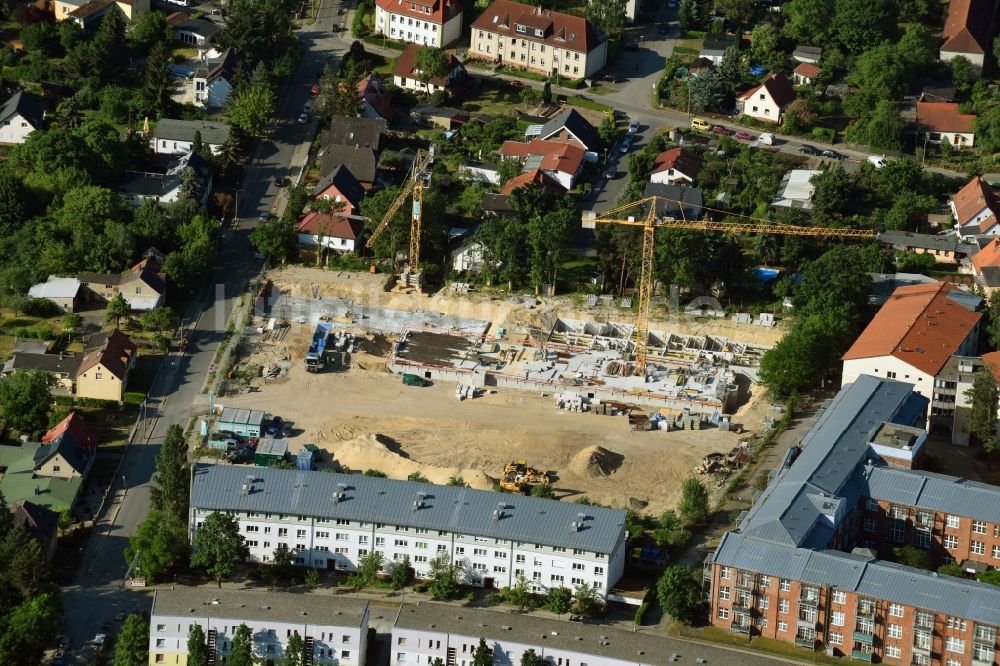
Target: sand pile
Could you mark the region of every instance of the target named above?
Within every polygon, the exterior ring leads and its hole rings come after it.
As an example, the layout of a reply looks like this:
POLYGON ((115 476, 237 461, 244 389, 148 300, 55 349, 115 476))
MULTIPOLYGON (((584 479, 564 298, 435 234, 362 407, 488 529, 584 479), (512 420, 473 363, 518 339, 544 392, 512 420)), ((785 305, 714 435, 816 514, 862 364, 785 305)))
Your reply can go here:
POLYGON ((438 466, 421 463, 411 459, 391 439, 378 434, 367 434, 351 439, 327 443, 322 443, 340 465, 358 471, 373 469, 384 472, 388 477, 396 479, 406 479, 410 474, 418 472, 434 484, 446 484, 452 476, 460 476, 473 488, 490 490, 493 486, 492 482, 482 470, 438 466))
POLYGON ((580 451, 573 456, 569 464, 569 470, 582 478, 592 478, 607 477, 615 473, 624 461, 624 456, 597 445, 592 445, 580 451))

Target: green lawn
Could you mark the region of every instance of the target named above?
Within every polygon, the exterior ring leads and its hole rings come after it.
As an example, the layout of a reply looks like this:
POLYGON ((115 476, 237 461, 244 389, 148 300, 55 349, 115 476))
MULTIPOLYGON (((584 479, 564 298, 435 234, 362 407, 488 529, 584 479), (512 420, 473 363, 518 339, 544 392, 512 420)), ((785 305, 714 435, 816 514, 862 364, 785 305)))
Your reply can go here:
POLYGON ((577 258, 565 262, 560 265, 556 275, 561 292, 582 290, 589 286, 591 276, 599 271, 599 261, 595 258, 577 258))

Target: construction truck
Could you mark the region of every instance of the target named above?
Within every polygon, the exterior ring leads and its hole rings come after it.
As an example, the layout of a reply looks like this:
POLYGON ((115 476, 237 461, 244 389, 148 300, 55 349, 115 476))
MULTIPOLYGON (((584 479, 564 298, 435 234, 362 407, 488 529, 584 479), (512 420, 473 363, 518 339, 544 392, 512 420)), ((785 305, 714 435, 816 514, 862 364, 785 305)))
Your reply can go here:
POLYGON ((529 486, 550 484, 550 479, 545 473, 527 465, 526 460, 516 460, 505 465, 499 483, 501 489, 510 492, 525 492, 529 486))
POLYGON ((327 338, 332 328, 332 324, 321 321, 316 328, 307 353, 305 359, 305 367, 308 372, 318 372, 325 366, 325 353, 327 338))

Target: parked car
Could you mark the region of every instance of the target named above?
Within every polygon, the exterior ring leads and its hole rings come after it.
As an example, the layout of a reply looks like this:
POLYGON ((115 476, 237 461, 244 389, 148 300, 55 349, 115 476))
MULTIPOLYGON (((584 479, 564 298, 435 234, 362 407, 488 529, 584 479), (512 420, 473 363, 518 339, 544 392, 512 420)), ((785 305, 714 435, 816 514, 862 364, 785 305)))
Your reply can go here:
POLYGON ((633 51, 638 51, 640 47, 638 41, 630 41, 623 46, 624 50, 633 51))
POLYGON ((776 141, 773 133, 762 133, 758 138, 759 143, 766 145, 775 145, 776 141))
POLYGON ((663 35, 667 35, 669 32, 669 26, 665 24, 662 24, 659 28, 659 34, 663 35))
POLYGON ((259 215, 259 220, 260 222, 264 222, 268 221, 271 217, 271 213, 269 212, 264 212, 259 215))
POLYGON ((271 422, 266 431, 266 434, 270 436, 276 436, 281 430, 283 424, 282 419, 278 416, 274 416, 271 422))
POLYGON ((525 88, 528 86, 523 82, 515 80, 511 80, 513 81, 509 81, 510 88, 511 87, 521 89, 521 88, 525 88))
POLYGON ((624 81, 624 78, 616 74, 610 73, 604 75, 603 80, 608 82, 615 83, 620 83, 624 81))
POLYGON ((613 165, 607 168, 605 173, 605 177, 610 180, 617 178, 617 167, 613 165))
POLYGON ((310 91, 311 95, 314 97, 318 96, 320 92, 320 90, 319 86, 315 84, 311 86, 310 91))
POLYGON ((750 141, 754 140, 754 136, 746 131, 739 131, 735 133, 734 138, 739 140, 746 141, 750 141))
POLYGON ((255 452, 251 449, 247 448, 242 448, 231 452, 225 457, 231 464, 246 464, 254 461, 255 452))
POLYGON ((104 633, 97 633, 91 641, 92 645, 99 648, 104 646, 107 641, 107 635, 104 633))
POLYGON ((620 152, 625 155, 630 150, 632 142, 632 135, 627 135, 623 140, 620 146, 620 152))
POLYGON ((633 135, 637 133, 639 129, 640 125, 638 120, 632 119, 629 124, 628 132, 633 135))
POLYGON ((825 157, 837 160, 841 160, 845 158, 845 156, 831 149, 824 149, 821 154, 825 157))
POLYGON ((798 151, 802 153, 807 155, 816 156, 820 155, 820 151, 815 148, 807 144, 803 144, 798 147, 798 151))
POLYGON ((430 385, 430 382, 426 379, 418 375, 406 373, 402 377, 402 383, 407 386, 425 387, 430 385))
POLYGON ((297 122, 300 124, 305 124, 309 122, 310 116, 308 112, 304 111, 298 115, 297 122))
POLYGON ((338 8, 337 13, 338 16, 342 15, 346 13, 346 11, 343 7, 339 7, 341 8, 338 8))
POLYGON ((62 650, 58 650, 53 657, 50 663, 54 666, 62 666, 65 662, 65 652, 62 650))
POLYGON ((214 8, 211 12, 212 15, 220 16, 221 17, 225 17, 226 15, 226 10, 223 8, 214 8))
POLYGON ((884 167, 888 162, 885 157, 885 155, 877 156, 868 156, 867 161, 871 164, 877 169, 884 167))
POLYGON ((691 121, 691 128, 702 131, 709 131, 712 129, 712 125, 705 120, 700 118, 694 117, 691 121))
POLYGON ((723 126, 716 125, 711 128, 712 133, 723 136, 729 136, 731 133, 731 131, 723 126))

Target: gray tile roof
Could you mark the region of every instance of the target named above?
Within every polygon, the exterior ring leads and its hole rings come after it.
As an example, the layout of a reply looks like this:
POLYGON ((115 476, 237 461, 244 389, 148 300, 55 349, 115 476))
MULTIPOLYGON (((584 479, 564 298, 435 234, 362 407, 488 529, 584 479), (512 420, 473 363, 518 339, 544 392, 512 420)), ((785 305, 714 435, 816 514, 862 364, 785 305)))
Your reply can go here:
POLYGON ((229 127, 222 123, 200 120, 185 120, 164 118, 157 121, 152 133, 153 137, 157 139, 173 140, 189 142, 193 141, 196 132, 200 132, 203 143, 207 145, 222 145, 229 136, 229 127))
MULTIPOLYGON (((535 647, 540 657, 543 650, 571 651, 579 655, 618 660, 622 663, 664 666, 691 666, 700 658, 714 666, 777 666, 786 660, 729 648, 645 633, 627 631, 608 625, 589 623, 574 623, 511 611, 488 610, 427 602, 415 604, 402 604, 393 626, 401 629, 434 631, 473 639, 486 638, 488 644, 494 641, 535 647), (675 655, 679 658, 675 661, 670 658, 675 655)), ((572 662, 587 663, 587 659, 572 662)))
POLYGON ((644 197, 656 196, 671 200, 667 202, 660 203, 658 213, 675 217, 682 217, 687 220, 701 220, 704 202, 702 188, 682 185, 672 185, 650 182, 645 185, 644 197))
POLYGON ((330 128, 324 135, 323 145, 340 145, 370 148, 378 152, 381 146, 381 139, 386 130, 386 121, 380 118, 376 119, 359 117, 332 116, 330 128))
POLYGON ((953 233, 935 235, 929 234, 921 234, 903 231, 888 230, 881 232, 878 236, 879 241, 886 244, 897 245, 926 249, 931 249, 968 254, 973 254, 979 249, 972 245, 960 242, 959 237, 953 233))
POLYGON ((595 129, 579 112, 571 108, 550 120, 542 127, 539 138, 546 139, 557 133, 564 128, 574 135, 584 146, 586 150, 593 151, 602 144, 595 129))
POLYGON ((349 474, 220 465, 198 465, 195 471, 190 506, 205 510, 232 510, 344 519, 430 529, 592 551, 610 554, 623 538, 625 511, 581 505, 517 495, 349 474), (249 475, 255 478, 254 492, 242 495, 241 488, 249 475), (494 513, 502 503, 503 508, 499 519, 494 513), (422 499, 423 507, 414 507, 422 499))
POLYGON ((870 467, 865 470, 865 496, 876 499, 954 515, 982 520, 992 523, 1000 523, 1000 487, 980 483, 960 478, 923 471, 897 469, 888 467, 870 467))
POLYGON ((19 90, 0 107, 0 122, 5 121, 17 113, 36 129, 41 129, 43 125, 44 111, 40 98, 23 90, 19 90))
POLYGON ((377 166, 377 160, 373 148, 359 147, 336 144, 331 144, 326 147, 319 161, 319 175, 324 178, 339 166, 344 165, 357 181, 370 183, 374 182, 377 166))
POLYGON ((368 607, 368 600, 285 591, 275 593, 262 591, 219 589, 208 587, 175 586, 156 590, 150 616, 182 616, 249 621, 269 620, 280 622, 318 624, 346 627, 360 627, 368 607))

